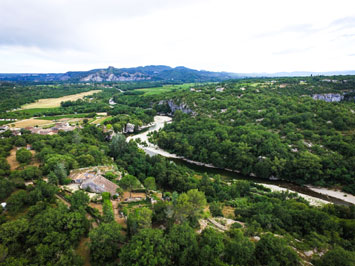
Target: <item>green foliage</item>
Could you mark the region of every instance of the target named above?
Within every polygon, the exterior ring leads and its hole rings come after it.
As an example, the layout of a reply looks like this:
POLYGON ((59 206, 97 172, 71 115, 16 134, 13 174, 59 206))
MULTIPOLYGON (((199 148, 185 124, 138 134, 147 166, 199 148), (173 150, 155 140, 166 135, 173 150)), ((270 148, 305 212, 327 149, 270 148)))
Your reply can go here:
POLYGON ((173 200, 174 207, 173 205, 174 213, 174 219, 179 222, 182 223, 189 220, 192 224, 196 224, 196 222, 201 216, 204 208, 206 204, 206 200, 203 192, 198 191, 197 189, 193 189, 188 191, 187 193, 183 193, 179 195, 175 203, 173 200))
POLYGON ((90 239, 90 254, 92 262, 99 265, 115 261, 118 257, 119 249, 120 245, 124 242, 124 237, 121 232, 121 226, 115 222, 108 223, 103 223, 98 227, 90 231, 89 235, 90 239))
POLYGON ((5 158, 0 158, 0 178, 3 177, 4 177, 9 174, 10 170, 10 166, 5 158))
POLYGON ((5 178, 0 178, 0 200, 4 200, 6 198, 13 192, 14 188, 14 184, 7 179, 5 178))
POLYGON ((128 216, 127 221, 127 230, 128 232, 131 236, 135 234, 141 230, 146 228, 150 228, 151 227, 152 217, 152 210, 149 209, 145 207, 141 207, 143 208, 137 208, 131 211, 128 216))
POLYGON ((26 191, 22 190, 19 190, 15 192, 7 199, 7 207, 8 211, 14 214, 18 212, 27 204, 28 198, 28 194, 26 191))
POLYGON ((355 252, 353 251, 347 251, 340 247, 335 247, 335 248, 329 251, 323 256, 318 260, 314 260, 314 265, 319 266, 350 266, 355 264, 355 252))
POLYGON ((122 177, 119 183, 120 186, 125 190, 129 191, 130 193, 130 198, 131 196, 131 191, 135 188, 139 186, 140 184, 136 177, 135 177, 131 175, 124 175, 126 176, 122 177))
POLYGON ((250 241, 247 237, 244 236, 242 231, 237 229, 232 229, 229 233, 230 239, 227 243, 226 245, 225 252, 225 259, 229 264, 234 265, 251 265, 253 261, 255 248, 254 243, 250 241))
POLYGON ((16 159, 18 162, 27 164, 31 161, 32 157, 32 153, 28 150, 24 148, 22 148, 16 151, 16 159))
POLYGON ((257 242, 255 252, 257 261, 262 265, 299 265, 300 263, 299 259, 296 252, 289 247, 288 248, 287 244, 284 239, 276 237, 269 233, 267 233, 261 237, 260 241, 257 242))
POLYGON ((221 203, 217 202, 211 202, 209 206, 210 211, 213 217, 214 216, 223 216, 222 210, 222 206, 221 203))
POLYGON ((225 248, 224 241, 224 237, 223 233, 218 232, 213 229, 207 228, 202 233, 199 238, 199 261, 200 265, 205 265, 212 266, 218 264, 220 264, 222 260, 222 252, 223 254, 225 248))
POLYGON ((155 179, 154 177, 147 177, 144 181, 144 185, 146 189, 151 190, 156 190, 156 186, 155 179))
POLYGON ((90 200, 89 196, 83 191, 81 190, 77 190, 79 191, 76 191, 71 195, 69 200, 71 205, 71 209, 74 210, 85 210, 90 200))
POLYGON ((156 98, 157 107, 162 100, 170 100, 177 104, 183 104, 195 112, 194 116, 176 112, 172 123, 165 126, 163 130, 153 133, 152 140, 162 148, 189 159, 205 163, 209 163, 221 168, 237 170, 246 175, 254 173, 259 177, 268 178, 273 176, 302 184, 311 183, 318 185, 327 185, 342 184, 348 192, 353 193, 355 181, 351 177, 355 169, 353 162, 355 146, 353 131, 355 127, 355 120, 351 111, 354 107, 353 97, 350 102, 331 103, 313 100, 310 96, 317 93, 334 93, 347 94, 353 90, 354 80, 353 75, 348 82, 342 82, 342 77, 333 85, 315 78, 308 78, 304 86, 297 78, 269 80, 246 80, 225 82, 220 84, 209 84, 199 87, 200 92, 183 90, 172 93, 166 93, 156 98), (224 87, 224 92, 216 92, 217 87, 224 87))
POLYGON ((186 223, 180 225, 174 225, 170 230, 168 236, 167 234, 167 239, 170 243, 169 250, 170 257, 173 265, 197 265, 198 247, 197 237, 193 229, 186 223))
POLYGON ((29 209, 28 214, 21 218, 0 225, 0 241, 8 250, 8 254, 6 260, 7 265, 11 265, 15 261, 31 261, 32 264, 43 265, 65 265, 66 262, 70 265, 80 265, 77 257, 72 252, 72 248, 79 240, 82 235, 88 231, 89 223, 83 214, 70 211, 66 206, 60 205, 57 207, 53 207, 44 203, 38 203, 29 209))
POLYGON ((114 212, 113 208, 112 203, 109 197, 108 196, 108 200, 107 198, 103 200, 103 222, 108 223, 110 223, 114 221, 114 212))
POLYGON ((123 155, 127 148, 127 145, 125 137, 121 134, 116 134, 112 139, 111 143, 110 144, 110 155, 115 158, 116 158, 123 155))
POLYGON ((150 266, 167 265, 169 262, 169 251, 167 243, 162 231, 157 229, 143 229, 133 236, 130 242, 123 247, 121 253, 120 258, 122 265, 134 265, 139 266, 152 265, 150 266))

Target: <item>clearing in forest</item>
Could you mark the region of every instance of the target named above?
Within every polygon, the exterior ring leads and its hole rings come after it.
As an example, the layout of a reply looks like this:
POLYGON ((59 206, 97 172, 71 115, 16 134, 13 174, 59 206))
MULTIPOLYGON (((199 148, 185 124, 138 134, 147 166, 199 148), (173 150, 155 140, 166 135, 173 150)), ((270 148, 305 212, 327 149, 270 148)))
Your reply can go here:
MULTIPOLYGON (((17 148, 15 147, 10 151, 10 155, 7 158, 7 162, 9 163, 11 171, 12 170, 16 170, 20 165, 20 164, 16 159, 16 154, 17 148)), ((34 158, 32 158, 32 163, 31 161, 30 165, 39 167, 39 162, 34 158)), ((34 150, 30 150, 30 153, 31 151, 33 157, 35 156, 35 152, 34 150)))
POLYGON ((43 108, 51 108, 60 107, 61 102, 66 101, 75 101, 79 99, 82 99, 83 97, 91 95, 95 93, 101 92, 101 90, 92 90, 90 91, 76 94, 64 96, 63 97, 55 98, 41 99, 37 101, 34 103, 27 104, 22 106, 21 108, 24 109, 43 108))

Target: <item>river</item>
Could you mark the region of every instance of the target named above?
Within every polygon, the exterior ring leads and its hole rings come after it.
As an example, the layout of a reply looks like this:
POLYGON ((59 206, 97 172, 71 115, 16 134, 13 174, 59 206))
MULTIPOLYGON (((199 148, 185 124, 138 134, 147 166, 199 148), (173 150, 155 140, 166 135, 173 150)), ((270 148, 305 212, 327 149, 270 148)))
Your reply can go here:
POLYGON ((154 117, 154 122, 146 131, 127 137, 127 141, 140 139, 142 142, 146 142, 148 146, 140 145, 138 146, 151 156, 158 155, 158 154, 167 158, 173 161, 177 164, 186 166, 200 173, 206 173, 214 175, 218 174, 224 177, 232 179, 249 180, 263 185, 269 188, 273 191, 281 191, 288 190, 291 192, 296 192, 307 200, 313 205, 321 205, 326 203, 330 203, 345 205, 350 205, 355 203, 355 197, 349 194, 345 197, 343 196, 347 193, 333 191, 328 189, 303 186, 298 185, 287 181, 281 180, 274 181, 250 176, 245 176, 230 170, 217 168, 210 164, 205 164, 187 159, 183 157, 168 152, 149 142, 148 135, 150 132, 157 131, 164 127, 166 123, 172 123, 172 117, 158 115, 154 117))

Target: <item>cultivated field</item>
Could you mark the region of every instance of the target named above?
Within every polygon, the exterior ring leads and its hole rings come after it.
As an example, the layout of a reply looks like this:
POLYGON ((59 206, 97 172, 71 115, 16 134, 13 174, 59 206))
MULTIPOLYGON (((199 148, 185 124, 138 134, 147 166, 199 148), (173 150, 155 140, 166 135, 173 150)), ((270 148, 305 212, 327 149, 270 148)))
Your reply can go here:
POLYGON ((15 125, 12 127, 18 128, 22 128, 38 126, 48 125, 53 124, 53 122, 49 120, 44 120, 32 118, 28 119, 27 119, 15 122, 16 123, 12 123, 9 125, 15 125))
POLYGON ((101 90, 93 90, 91 91, 85 92, 72 95, 62 96, 64 97, 55 98, 41 99, 34 103, 27 104, 22 106, 22 109, 44 108, 51 108, 60 107, 60 103, 64 101, 75 101, 79 99, 81 99, 85 96, 87 96, 91 95, 95 93, 101 92, 101 90))

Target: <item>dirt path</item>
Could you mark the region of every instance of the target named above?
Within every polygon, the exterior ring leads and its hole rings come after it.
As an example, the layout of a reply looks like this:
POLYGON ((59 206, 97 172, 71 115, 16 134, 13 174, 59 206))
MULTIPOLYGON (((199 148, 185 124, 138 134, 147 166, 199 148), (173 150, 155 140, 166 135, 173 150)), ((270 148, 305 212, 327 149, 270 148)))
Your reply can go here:
POLYGON ((83 237, 80 241, 80 242, 76 250, 76 254, 77 254, 82 257, 82 258, 84 262, 84 266, 89 266, 91 265, 90 260, 90 249, 88 245, 90 243, 90 239, 85 237, 83 237))

